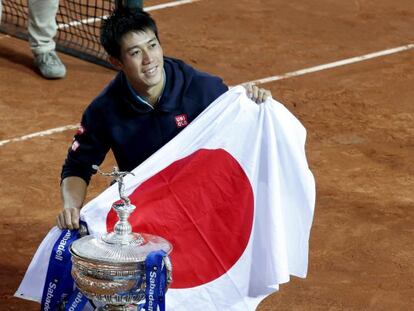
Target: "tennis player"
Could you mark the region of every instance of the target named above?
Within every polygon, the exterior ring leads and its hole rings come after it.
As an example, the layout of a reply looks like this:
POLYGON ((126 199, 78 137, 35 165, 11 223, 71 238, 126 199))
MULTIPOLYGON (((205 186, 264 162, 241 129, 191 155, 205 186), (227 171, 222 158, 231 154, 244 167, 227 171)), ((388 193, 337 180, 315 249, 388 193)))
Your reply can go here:
MULTIPOLYGON (((91 166, 101 164, 110 149, 113 153, 120 171, 131 171, 173 138, 198 116, 208 105, 228 90, 228 86, 224 84, 221 78, 197 70, 180 60, 164 56, 158 33, 156 24, 149 14, 141 10, 130 10, 118 9, 101 25, 101 42, 109 56, 110 61, 119 71, 115 77, 86 109, 82 117, 81 124, 76 134, 63 166, 61 176, 61 191, 63 202, 63 209, 57 217, 58 228, 75 229, 79 227, 79 211, 83 204, 91 175, 97 172, 91 166)), ((263 102, 272 95, 269 91, 250 84, 245 86, 249 97, 256 103, 263 102)))

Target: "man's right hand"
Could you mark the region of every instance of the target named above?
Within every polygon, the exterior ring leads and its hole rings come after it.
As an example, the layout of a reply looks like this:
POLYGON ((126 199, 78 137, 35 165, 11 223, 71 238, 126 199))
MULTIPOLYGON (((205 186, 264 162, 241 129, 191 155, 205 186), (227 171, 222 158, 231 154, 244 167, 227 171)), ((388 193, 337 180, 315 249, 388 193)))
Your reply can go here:
POLYGON ((83 204, 84 200, 86 196, 87 187, 87 183, 81 178, 76 176, 69 176, 62 180, 61 187, 61 194, 63 203, 63 207, 62 211, 58 214, 57 219, 57 226, 61 229, 79 229, 80 210, 83 204))
POLYGON ((71 229, 69 230, 75 229, 79 229, 79 219, 80 215, 79 210, 78 208, 64 208, 59 214, 57 217, 57 226, 61 229, 71 229))

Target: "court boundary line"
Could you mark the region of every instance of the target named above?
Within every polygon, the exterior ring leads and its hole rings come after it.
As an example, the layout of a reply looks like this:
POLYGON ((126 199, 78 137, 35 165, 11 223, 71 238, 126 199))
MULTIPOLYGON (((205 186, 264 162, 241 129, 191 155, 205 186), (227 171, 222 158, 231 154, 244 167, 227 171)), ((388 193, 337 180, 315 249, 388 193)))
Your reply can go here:
MULTIPOLYGON (((414 44, 407 44, 407 45, 376 52, 367 54, 360 56, 345 59, 325 64, 307 68, 291 72, 286 73, 281 75, 277 75, 260 79, 253 80, 246 82, 240 83, 243 84, 248 83, 263 84, 276 81, 299 76, 324 70, 338 67, 363 61, 409 50, 414 48, 414 44)), ((27 140, 31 138, 37 137, 41 137, 61 132, 68 130, 77 128, 79 124, 74 125, 68 125, 43 131, 37 132, 19 137, 0 141, 0 146, 13 142, 17 142, 27 140)))
POLYGON ((22 141, 30 139, 30 138, 47 136, 55 133, 64 132, 64 131, 78 128, 79 124, 75 125, 68 125, 64 126, 37 132, 19 137, 0 141, 0 146, 4 145, 8 143, 22 141))
MULTIPOLYGON (((58 23, 58 29, 64 29, 66 28, 89 24, 93 24, 102 20, 106 19, 110 16, 108 15, 103 15, 103 16, 91 18, 83 19, 79 21, 78 20, 72 21, 68 23, 58 23)), ((196 2, 200 1, 202 0, 176 0, 178 1, 174 1, 147 7, 144 7, 144 11, 148 12, 177 6, 196 2)))
POLYGON ((389 49, 371 53, 360 56, 349 58, 334 62, 307 68, 304 69, 286 73, 281 75, 277 75, 269 77, 249 81, 244 83, 250 83, 263 84, 284 79, 292 77, 300 76, 306 74, 324 70, 338 67, 363 61, 384 56, 401 52, 409 50, 414 48, 414 44, 409 44, 398 47, 389 49))

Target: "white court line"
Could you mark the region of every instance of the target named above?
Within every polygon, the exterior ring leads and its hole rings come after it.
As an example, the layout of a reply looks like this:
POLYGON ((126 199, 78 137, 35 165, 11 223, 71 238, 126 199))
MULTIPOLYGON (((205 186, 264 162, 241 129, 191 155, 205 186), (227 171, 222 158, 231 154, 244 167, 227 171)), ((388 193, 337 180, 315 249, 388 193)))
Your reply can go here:
MULTIPOLYGON (((408 50, 414 48, 414 44, 410 44, 402 46, 356 57, 346 59, 326 64, 308 68, 275 76, 249 81, 244 83, 251 83, 262 84, 297 76, 324 70, 349 64, 359 62, 370 59, 392 54, 408 50)), ((0 146, 7 144, 7 143, 21 141, 40 136, 44 136, 49 135, 55 133, 62 132, 71 129, 77 128, 78 125, 69 125, 36 133, 35 133, 16 138, 0 141, 0 146)))
POLYGON ((62 132, 68 130, 74 129, 78 127, 80 125, 68 125, 66 126, 60 127, 43 131, 39 132, 37 132, 27 135, 16 138, 9 139, 0 141, 0 146, 4 145, 8 143, 22 141, 30 139, 30 138, 39 137, 50 135, 56 133, 62 132))
POLYGON ((176 6, 180 5, 187 4, 200 1, 201 0, 177 0, 179 1, 175 1, 167 3, 157 5, 146 7, 144 7, 144 11, 150 12, 148 11, 150 11, 162 9, 176 6))
MULTIPOLYGON (((83 19, 79 21, 73 21, 66 24, 67 23, 59 23, 58 25, 58 29, 62 29, 85 24, 93 24, 109 17, 109 15, 105 15, 103 16, 85 19, 83 19)), ((179 0, 175 1, 162 4, 146 7, 144 7, 144 11, 148 11, 146 12, 172 7, 195 2, 199 1, 201 0, 179 0)))
POLYGON ((324 70, 336 67, 342 66, 375 58, 396 53, 408 50, 414 48, 414 44, 408 44, 403 46, 372 53, 360 56, 350 58, 330 63, 321 65, 283 74, 255 80, 249 81, 245 83, 251 83, 262 84, 293 77, 324 70))

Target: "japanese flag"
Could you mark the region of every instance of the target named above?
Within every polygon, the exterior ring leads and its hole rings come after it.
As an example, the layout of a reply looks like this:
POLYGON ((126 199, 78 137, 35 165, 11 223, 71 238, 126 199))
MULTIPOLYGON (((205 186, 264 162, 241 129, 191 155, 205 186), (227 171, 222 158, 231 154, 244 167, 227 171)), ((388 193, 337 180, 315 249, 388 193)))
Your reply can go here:
MULTIPOLYGON (((125 176, 125 191, 136 208, 129 219, 135 231, 159 235, 170 241, 174 248, 171 254, 173 269, 173 283, 166 296, 167 310, 176 311, 254 310, 262 299, 278 289, 278 285, 289 281, 290 275, 305 277, 307 273, 309 237, 315 202, 315 185, 313 176, 308 167, 304 149, 306 132, 303 126, 283 105, 270 98, 259 106, 247 98, 244 88, 240 86, 232 89, 220 97, 183 131, 166 145, 133 171, 134 175, 125 176)), ((51 249, 60 232, 55 227, 41 244, 15 296, 40 301, 51 249)), ((117 186, 113 185, 85 206, 80 215, 87 223, 92 234, 105 232, 112 229, 116 221, 115 213, 110 210, 111 203, 119 199, 117 186)))

